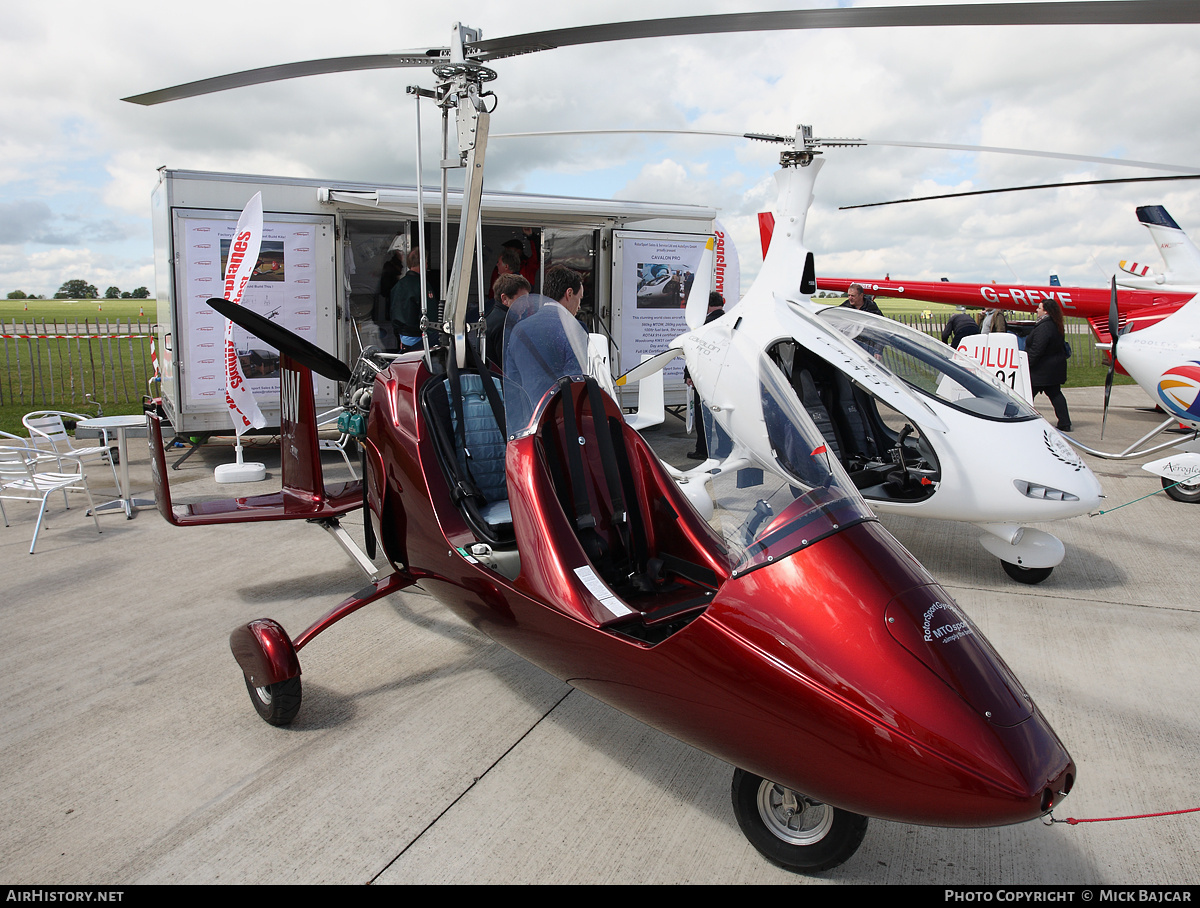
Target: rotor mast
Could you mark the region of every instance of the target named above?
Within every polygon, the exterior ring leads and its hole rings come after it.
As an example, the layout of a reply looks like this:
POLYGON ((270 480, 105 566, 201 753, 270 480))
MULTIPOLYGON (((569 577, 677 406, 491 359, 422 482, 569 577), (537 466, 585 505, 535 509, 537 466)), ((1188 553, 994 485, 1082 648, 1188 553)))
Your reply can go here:
POLYGON ((441 261, 443 318, 442 330, 453 339, 456 362, 460 367, 465 365, 466 315, 476 241, 479 232, 483 181, 491 111, 484 100, 489 93, 482 90, 482 84, 496 78, 495 71, 467 59, 465 45, 480 41, 481 31, 455 23, 451 35, 449 62, 434 64, 433 71, 438 80, 435 101, 442 110, 443 142, 441 191, 442 221, 441 261), (465 168, 458 237, 453 265, 446 284, 446 242, 447 178, 450 169, 465 168), (454 110, 455 154, 449 154, 450 120, 454 110))

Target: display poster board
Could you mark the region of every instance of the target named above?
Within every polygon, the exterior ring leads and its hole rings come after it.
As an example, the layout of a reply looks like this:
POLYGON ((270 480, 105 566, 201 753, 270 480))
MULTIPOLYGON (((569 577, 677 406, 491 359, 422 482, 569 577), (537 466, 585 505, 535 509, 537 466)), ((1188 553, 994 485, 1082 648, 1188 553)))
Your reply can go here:
MULTIPOLYGON (((615 253, 613 258, 614 336, 620 351, 616 371, 621 374, 636 365, 646 356, 661 353, 678 337, 687 331, 684 307, 709 235, 653 233, 634 231, 616 231, 614 235, 615 253)), ((664 384, 667 389, 683 387, 683 362, 680 357, 668 365, 664 372, 664 384)))
MULTIPOLYGON (((224 319, 208 305, 208 298, 221 295, 229 247, 236 227, 237 213, 176 210, 174 224, 176 275, 177 335, 175 345, 182 397, 190 410, 224 410, 224 370, 222 360, 224 319)), ((336 336, 333 270, 333 217, 288 215, 265 214, 260 254, 241 304, 328 351, 336 354, 336 336)), ((235 324, 234 343, 243 372, 263 412, 279 410, 279 351, 235 324)), ((333 381, 316 379, 317 401, 330 400, 337 394, 333 381)))

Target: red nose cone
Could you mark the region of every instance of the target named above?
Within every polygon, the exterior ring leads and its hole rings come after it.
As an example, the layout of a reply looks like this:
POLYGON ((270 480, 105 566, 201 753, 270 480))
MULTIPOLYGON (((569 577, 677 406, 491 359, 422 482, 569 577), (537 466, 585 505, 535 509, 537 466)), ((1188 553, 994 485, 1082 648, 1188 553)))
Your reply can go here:
POLYGON ((990 826, 1020 822, 1044 814, 1072 785, 1076 769, 1065 749, 1015 677, 963 611, 877 523, 866 523, 847 529, 793 555, 726 583, 703 620, 716 622, 756 658, 746 660, 762 715, 746 722, 739 753, 727 757, 747 770, 853 812, 905 822, 944 826, 990 826))

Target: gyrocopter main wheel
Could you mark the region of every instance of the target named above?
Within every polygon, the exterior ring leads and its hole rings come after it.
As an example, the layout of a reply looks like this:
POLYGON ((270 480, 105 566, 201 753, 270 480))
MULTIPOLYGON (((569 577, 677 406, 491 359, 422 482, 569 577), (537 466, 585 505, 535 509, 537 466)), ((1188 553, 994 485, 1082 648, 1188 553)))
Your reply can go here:
POLYGON ((1176 482, 1163 476, 1162 485, 1168 496, 1177 501, 1187 503, 1193 503, 1200 502, 1200 481, 1192 482, 1176 482))
POLYGON ((1053 571, 1053 567, 1035 568, 1029 568, 1013 563, 1002 560, 1002 567, 1009 577, 1019 582, 1027 584, 1037 584, 1048 578, 1053 571))
POLYGON ((301 679, 297 676, 288 680, 265 686, 256 686, 246 677, 245 682, 251 701, 259 715, 267 722, 275 727, 289 724, 299 712, 302 698, 301 679))
POLYGON ((868 823, 868 818, 825 804, 753 774, 737 769, 734 774, 731 789, 734 811, 740 828, 754 847, 767 859, 791 872, 812 873, 827 870, 842 864, 854 854, 864 838, 868 823))

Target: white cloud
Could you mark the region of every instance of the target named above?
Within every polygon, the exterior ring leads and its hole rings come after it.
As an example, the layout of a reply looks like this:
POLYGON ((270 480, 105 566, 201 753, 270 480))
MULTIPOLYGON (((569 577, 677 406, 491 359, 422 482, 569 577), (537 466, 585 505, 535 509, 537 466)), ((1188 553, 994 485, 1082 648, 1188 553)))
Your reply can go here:
MULTIPOLYGON (((485 37, 599 22, 727 12, 731 5, 705 0, 595 4, 530 0, 518 7, 468 0, 434 8, 411 0, 346 0, 335 7, 306 0, 280 6, 253 2, 239 4, 240 23, 201 7, 135 0, 99 4, 74 1, 7 8, 0 44, 5 54, 0 110, 0 204, 44 203, 55 224, 80 226, 74 254, 56 267, 95 270, 57 274, 37 246, 0 257, 0 288, 51 291, 70 276, 133 286, 150 283, 149 198, 158 166, 411 183, 414 159, 412 102, 403 90, 408 83, 432 84, 428 73, 392 70, 294 80, 148 108, 121 103, 124 95, 260 65, 442 44, 454 19, 483 28, 485 37), (141 239, 116 239, 130 222, 141 239)), ((619 126, 704 128, 788 133, 803 121, 820 134, 1003 145, 1200 164, 1195 138, 1200 121, 1200 46, 1196 27, 1053 27, 978 29, 881 29, 711 36, 618 42, 562 49, 497 62, 495 131, 619 126)), ((1110 270, 1118 258, 1152 253, 1132 210, 1136 204, 1165 203, 1179 222, 1200 232, 1200 197, 1195 183, 1051 191, 840 213, 837 206, 964 186, 975 188, 1053 181, 1068 174, 1127 175, 1122 169, 1032 159, 900 149, 830 149, 817 191, 808 233, 821 271, 890 271, 895 276, 1006 277, 1005 259, 1027 280, 1041 280, 1052 266, 1066 279, 1100 283, 1092 255, 1110 270)), ((621 194, 719 207, 751 271, 758 261, 756 212, 772 206, 776 147, 742 141, 622 137, 497 141, 490 150, 491 186, 535 192, 569 185, 578 196, 621 194)), ((427 165, 434 160, 435 122, 426 119, 427 165)), ((778 8, 776 1, 738 4, 737 11, 778 8)))

